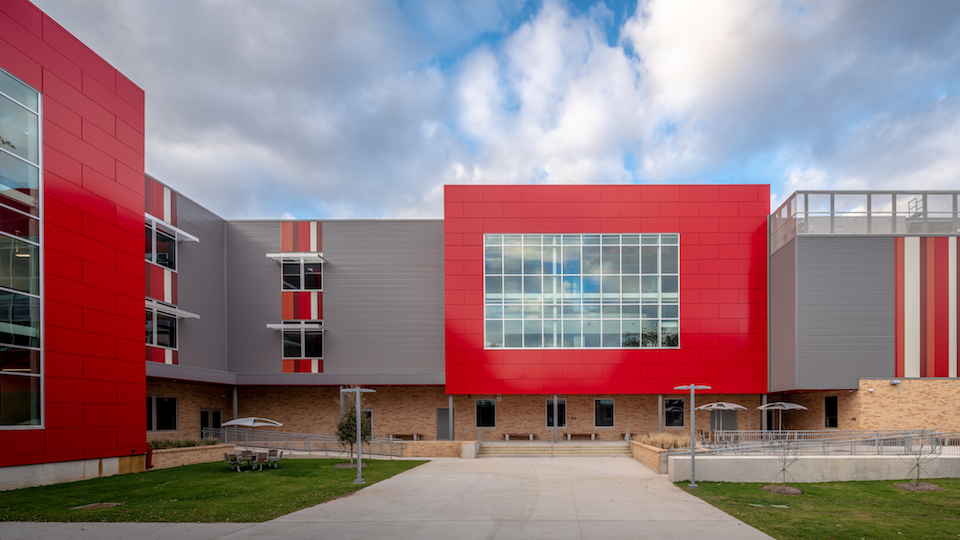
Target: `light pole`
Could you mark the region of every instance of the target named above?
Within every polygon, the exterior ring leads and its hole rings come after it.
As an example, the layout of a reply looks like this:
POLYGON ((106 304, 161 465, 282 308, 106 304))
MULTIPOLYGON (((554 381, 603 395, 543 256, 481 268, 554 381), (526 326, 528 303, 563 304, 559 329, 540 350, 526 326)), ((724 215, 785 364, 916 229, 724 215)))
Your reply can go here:
POLYGON ((691 383, 692 384, 673 387, 676 390, 690 390, 690 407, 691 413, 690 426, 691 448, 691 481, 687 488, 698 488, 695 479, 695 395, 695 390, 709 390, 713 387, 706 385, 698 385, 691 383))
POLYGON ((356 438, 357 450, 357 477, 353 483, 357 484, 361 484, 365 483, 362 477, 361 471, 362 447, 362 439, 361 402, 361 393, 375 393, 374 389, 365 389, 357 387, 358 388, 340 389, 341 393, 348 392, 352 392, 356 394, 356 404, 355 408, 357 432, 356 438))

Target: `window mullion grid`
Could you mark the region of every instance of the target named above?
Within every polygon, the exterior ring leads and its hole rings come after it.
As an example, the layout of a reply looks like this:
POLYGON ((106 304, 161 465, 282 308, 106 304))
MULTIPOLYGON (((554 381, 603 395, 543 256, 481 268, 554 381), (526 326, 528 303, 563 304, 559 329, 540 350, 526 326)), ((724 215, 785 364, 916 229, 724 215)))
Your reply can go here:
MULTIPOLYGON (((16 99, 8 95, 1 91, 0 92, 0 96, 2 96, 37 116, 39 119, 40 114, 39 110, 35 110, 32 108, 22 103, 16 99)), ((10 72, 7 72, 4 70, 5 74, 10 72)), ((20 80, 18 78, 14 77, 15 79, 20 80)), ((38 104, 39 106, 39 99, 38 104)))

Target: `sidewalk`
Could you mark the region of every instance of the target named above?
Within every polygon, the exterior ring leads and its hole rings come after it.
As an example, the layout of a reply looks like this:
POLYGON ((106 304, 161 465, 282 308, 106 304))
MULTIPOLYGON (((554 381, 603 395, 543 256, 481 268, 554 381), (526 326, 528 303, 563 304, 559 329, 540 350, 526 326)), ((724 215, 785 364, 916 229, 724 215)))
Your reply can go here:
POLYGON ((662 538, 678 540, 727 539, 767 539, 771 538, 685 492, 632 459, 603 457, 545 458, 487 458, 468 460, 442 457, 349 496, 258 524, 90 524, 0 523, 0 538, 7 540, 33 538, 48 539, 69 537, 73 540, 136 538, 143 540, 156 538, 254 540, 281 538, 336 538, 340 540, 378 538, 484 540, 512 539, 549 536, 552 540, 630 538, 662 538))

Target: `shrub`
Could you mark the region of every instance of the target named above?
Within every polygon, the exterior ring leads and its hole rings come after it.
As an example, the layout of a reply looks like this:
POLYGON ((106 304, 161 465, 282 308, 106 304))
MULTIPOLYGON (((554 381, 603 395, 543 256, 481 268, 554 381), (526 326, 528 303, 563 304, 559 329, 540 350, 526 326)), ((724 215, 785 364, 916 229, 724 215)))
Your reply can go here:
POLYGON ((650 432, 639 435, 634 440, 647 445, 663 449, 684 448, 689 448, 690 439, 689 434, 685 434, 670 431, 659 433, 650 432))
POLYGON ((220 443, 219 439, 205 439, 201 440, 187 439, 175 439, 171 440, 153 440, 148 442, 149 446, 154 449, 159 449, 178 448, 199 446, 214 445, 220 443))

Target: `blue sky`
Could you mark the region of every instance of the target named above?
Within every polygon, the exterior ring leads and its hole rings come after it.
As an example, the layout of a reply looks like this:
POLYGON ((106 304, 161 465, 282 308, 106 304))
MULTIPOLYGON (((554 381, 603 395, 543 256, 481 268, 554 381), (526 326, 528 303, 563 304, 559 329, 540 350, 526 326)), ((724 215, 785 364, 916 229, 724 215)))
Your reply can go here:
POLYGON ((775 205, 796 189, 960 189, 960 2, 744 0, 554 1, 341 0, 272 2, 245 0, 35 0, 38 6, 147 91, 147 172, 227 218, 441 218, 443 184, 599 183, 770 183, 775 205))

